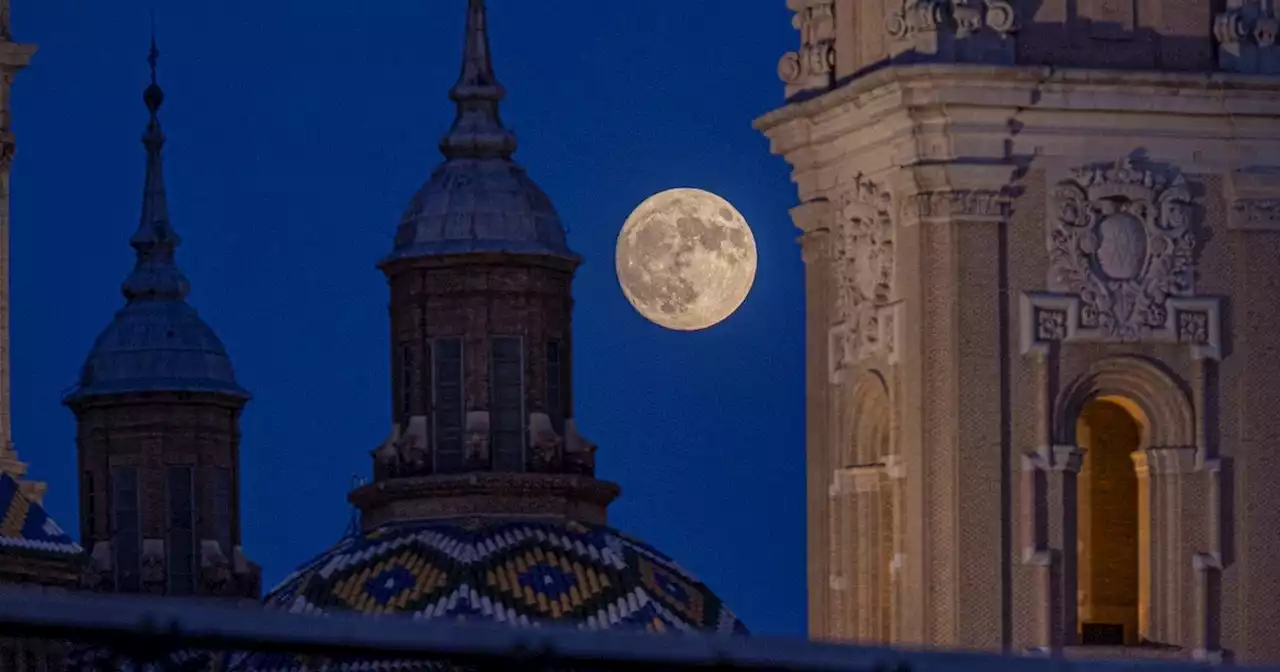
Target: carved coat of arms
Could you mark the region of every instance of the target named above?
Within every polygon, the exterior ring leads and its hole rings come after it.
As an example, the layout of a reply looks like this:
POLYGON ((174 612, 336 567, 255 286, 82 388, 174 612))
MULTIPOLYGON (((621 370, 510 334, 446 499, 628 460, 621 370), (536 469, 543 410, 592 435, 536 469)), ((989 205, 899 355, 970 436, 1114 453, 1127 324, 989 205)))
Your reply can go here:
POLYGON ((1194 208, 1191 190, 1180 175, 1171 180, 1156 171, 1139 169, 1128 158, 1109 165, 1078 170, 1073 178, 1058 183, 1054 192, 1056 212, 1051 215, 1047 244, 1050 257, 1049 285, 1051 290, 1080 297, 1080 327, 1096 330, 1105 340, 1137 341, 1150 331, 1164 328, 1168 321, 1169 297, 1191 295, 1194 290, 1194 257, 1199 239, 1193 225, 1194 208))

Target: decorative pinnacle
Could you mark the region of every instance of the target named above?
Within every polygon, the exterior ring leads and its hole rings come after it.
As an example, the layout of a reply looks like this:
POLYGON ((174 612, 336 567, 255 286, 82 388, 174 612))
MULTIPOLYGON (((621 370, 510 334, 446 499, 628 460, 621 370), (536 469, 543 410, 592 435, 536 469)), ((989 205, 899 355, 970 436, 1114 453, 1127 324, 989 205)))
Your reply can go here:
POLYGON ((497 80, 493 67, 487 30, 486 8, 484 0, 468 0, 463 60, 460 76, 450 92, 450 98, 456 103, 457 111, 451 131, 441 140, 440 149, 447 158, 509 158, 515 150, 517 144, 513 133, 503 126, 499 113, 499 103, 505 95, 505 89, 497 80))
POLYGON ((189 283, 175 263, 175 251, 180 241, 169 220, 163 174, 162 151, 165 139, 158 117, 158 111, 163 102, 163 92, 156 80, 156 69, 159 53, 156 44, 153 12, 152 21, 151 46, 147 60, 151 69, 151 83, 144 92, 144 100, 149 112, 149 119, 142 141, 147 152, 147 160, 143 202, 139 227, 130 239, 130 244, 136 251, 136 266, 122 284, 122 291, 127 300, 183 300, 189 292, 189 283))

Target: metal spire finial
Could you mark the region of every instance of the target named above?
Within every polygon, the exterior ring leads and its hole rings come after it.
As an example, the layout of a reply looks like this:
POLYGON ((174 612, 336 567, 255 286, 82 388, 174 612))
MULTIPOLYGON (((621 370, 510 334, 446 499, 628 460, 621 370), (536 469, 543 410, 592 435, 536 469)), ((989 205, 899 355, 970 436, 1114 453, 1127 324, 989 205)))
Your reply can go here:
POLYGON ((141 218, 138 229, 129 241, 136 252, 135 268, 122 284, 122 292, 129 301, 146 299, 165 300, 183 300, 189 292, 189 283, 175 263, 175 251, 180 241, 169 220, 163 174, 162 151, 165 139, 158 117, 158 112, 163 102, 163 92, 157 81, 156 73, 159 51, 156 45, 154 11, 152 17, 151 44, 147 60, 151 70, 151 83, 144 92, 144 100, 149 112, 149 119, 142 141, 147 152, 147 162, 141 218))
POLYGON ((515 151, 517 143, 514 134, 503 126, 499 113, 499 103, 505 95, 505 90, 498 81, 494 72, 487 29, 485 0, 468 0, 462 68, 458 79, 449 94, 457 107, 457 113, 450 133, 443 138, 440 144, 442 153, 448 158, 508 158, 515 151))

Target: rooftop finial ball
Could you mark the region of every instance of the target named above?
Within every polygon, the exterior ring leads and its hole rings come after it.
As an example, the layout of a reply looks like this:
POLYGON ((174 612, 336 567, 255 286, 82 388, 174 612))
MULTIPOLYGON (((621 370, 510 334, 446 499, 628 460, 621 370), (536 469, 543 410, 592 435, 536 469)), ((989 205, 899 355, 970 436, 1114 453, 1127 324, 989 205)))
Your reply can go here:
POLYGON ((714 194, 699 189, 679 188, 661 192, 645 200, 628 217, 619 235, 616 253, 616 270, 624 295, 640 314, 656 324, 672 330, 693 331, 714 326, 734 313, 744 301, 753 284, 757 265, 757 252, 754 237, 744 218, 729 202, 714 194))

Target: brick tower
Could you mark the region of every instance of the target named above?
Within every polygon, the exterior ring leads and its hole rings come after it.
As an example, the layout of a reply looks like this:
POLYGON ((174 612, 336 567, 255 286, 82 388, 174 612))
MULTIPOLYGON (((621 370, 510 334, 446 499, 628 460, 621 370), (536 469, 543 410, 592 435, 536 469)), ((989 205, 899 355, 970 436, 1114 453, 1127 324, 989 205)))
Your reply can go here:
POLYGON ((180 240, 170 223, 163 180, 161 152, 165 140, 157 115, 164 96, 154 77, 157 53, 153 39, 150 57, 152 80, 143 97, 151 116, 142 139, 148 157, 140 225, 129 241, 136 252, 136 265, 121 287, 127 302, 97 339, 85 362, 78 385, 63 401, 76 415, 81 494, 82 541, 92 554, 88 586, 101 591, 256 598, 260 593, 259 567, 247 561, 241 550, 239 504, 239 417, 249 395, 236 381, 231 362, 219 338, 186 301, 190 286, 174 260, 180 240))
POLYGON ((1280 461, 1274 455, 1280 440, 1280 300, 1280 54, 1276 3, 1265 0, 788 0, 801 45, 778 65, 788 102, 756 122, 794 171, 807 293, 807 451, 810 626, 815 637, 1057 654, 1280 661, 1280 461))
POLYGON ((577 434, 572 414, 571 371, 571 281, 581 258, 567 247, 565 234, 551 201, 512 159, 517 139, 501 122, 498 106, 505 93, 492 68, 483 2, 470 1, 462 73, 449 94, 458 109, 455 124, 439 145, 445 160, 412 199, 399 226, 393 251, 381 264, 390 285, 393 435, 375 455, 375 482, 351 495, 364 512, 366 528, 398 519, 474 514, 556 514, 603 524, 606 506, 618 493, 615 485, 594 479, 593 448, 577 434))

